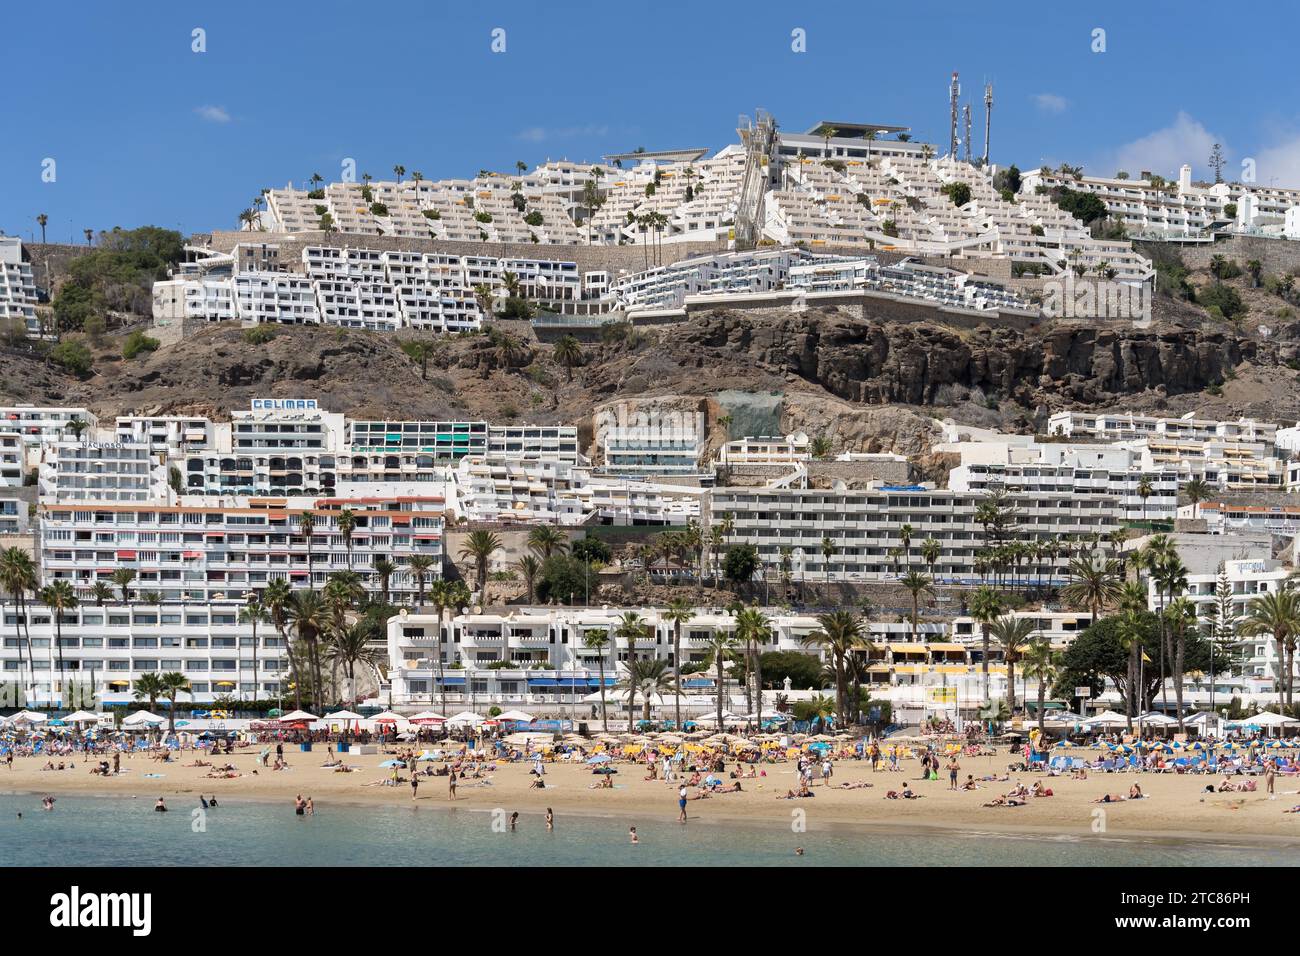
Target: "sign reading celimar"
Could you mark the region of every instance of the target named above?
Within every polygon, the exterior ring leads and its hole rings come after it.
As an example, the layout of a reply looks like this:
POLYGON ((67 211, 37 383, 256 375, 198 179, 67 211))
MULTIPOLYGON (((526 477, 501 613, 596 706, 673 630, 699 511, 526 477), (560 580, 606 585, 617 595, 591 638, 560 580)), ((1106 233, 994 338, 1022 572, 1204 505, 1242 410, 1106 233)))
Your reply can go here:
POLYGON ((314 399, 263 399, 253 398, 251 402, 251 409, 255 411, 260 410, 318 410, 318 402, 314 399))

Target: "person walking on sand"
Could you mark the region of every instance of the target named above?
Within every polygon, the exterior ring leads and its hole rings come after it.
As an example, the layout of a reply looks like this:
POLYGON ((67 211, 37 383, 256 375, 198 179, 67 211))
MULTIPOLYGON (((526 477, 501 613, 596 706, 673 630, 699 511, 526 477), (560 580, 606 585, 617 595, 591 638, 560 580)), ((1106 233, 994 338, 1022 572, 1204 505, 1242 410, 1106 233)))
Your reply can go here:
POLYGON ((414 773, 412 773, 411 782, 411 786, 412 800, 417 800, 419 781, 418 776, 414 773))
POLYGON ((948 768, 950 780, 950 790, 954 791, 958 790, 958 774, 960 767, 955 754, 950 760, 948 768))
POLYGON ((1275 799, 1275 762, 1271 760, 1267 762, 1265 774, 1266 792, 1271 800, 1275 799))
POLYGON ((455 770, 452 770, 449 774, 449 800, 456 800, 457 778, 457 774, 455 770))
POLYGON ((687 796, 688 792, 685 783, 679 787, 678 792, 679 814, 678 819, 679 823, 687 823, 687 796))

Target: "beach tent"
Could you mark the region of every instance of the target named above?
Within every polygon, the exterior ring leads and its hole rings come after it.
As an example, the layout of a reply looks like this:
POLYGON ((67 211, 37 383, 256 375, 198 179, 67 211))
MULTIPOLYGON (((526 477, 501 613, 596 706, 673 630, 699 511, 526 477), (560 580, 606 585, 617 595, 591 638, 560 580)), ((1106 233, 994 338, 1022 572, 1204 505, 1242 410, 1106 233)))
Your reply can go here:
POLYGON ((1161 713, 1153 712, 1143 714, 1140 718, 1135 718, 1135 724, 1139 722, 1148 726, 1158 726, 1165 727, 1177 724, 1177 720, 1161 713))
POLYGON ((341 710, 325 715, 324 720, 331 721, 343 721, 350 722, 363 720, 362 716, 353 712, 346 710, 341 710))
POLYGON ((137 727, 158 725, 166 723, 166 718, 161 717, 144 710, 140 710, 123 719, 122 724, 125 727, 137 727))
POLYGON ((376 723, 397 723, 408 719, 391 711, 385 711, 366 719, 376 723))
POLYGON ((1124 715, 1114 711, 1108 710, 1082 722, 1084 727, 1091 729, 1098 728, 1111 728, 1126 727, 1129 719, 1124 715))
POLYGON ((444 716, 431 711, 422 711, 406 719, 411 723, 416 724, 432 724, 445 722, 447 718, 444 716))
POLYGON ((61 718, 67 723, 77 724, 80 723, 93 723, 97 722, 101 719, 101 715, 85 711, 80 710, 61 718))
POLYGON ((500 714, 496 719, 499 721, 512 721, 530 723, 534 720, 533 715, 527 713, 519 710, 512 710, 500 714))
POLYGON ((283 715, 278 719, 284 722, 317 721, 318 717, 302 710, 295 710, 291 712, 283 715))
POLYGON ((23 710, 5 719, 11 723, 27 723, 32 724, 45 722, 49 719, 46 715, 36 712, 27 710, 23 710))
POLYGON ((1263 712, 1241 720, 1238 725, 1248 727, 1252 726, 1259 727, 1280 727, 1300 724, 1300 720, 1289 718, 1273 712, 1263 712))
POLYGON ((447 719, 446 723, 450 725, 478 725, 485 722, 485 718, 471 712, 461 712, 447 719))

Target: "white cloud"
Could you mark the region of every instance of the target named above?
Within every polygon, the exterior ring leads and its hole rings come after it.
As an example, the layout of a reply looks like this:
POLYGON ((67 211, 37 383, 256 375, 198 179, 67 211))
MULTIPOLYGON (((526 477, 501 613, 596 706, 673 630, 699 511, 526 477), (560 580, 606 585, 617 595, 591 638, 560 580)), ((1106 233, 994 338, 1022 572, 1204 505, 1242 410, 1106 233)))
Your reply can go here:
POLYGON ((1068 105, 1068 101, 1063 97, 1056 94, 1048 93, 1040 93, 1033 96, 1032 98, 1039 110, 1050 113, 1060 113, 1065 111, 1068 105))
POLYGON ((1176 178, 1180 166, 1186 163, 1192 166, 1194 175, 1200 177, 1205 172, 1212 147, 1217 141, 1227 153, 1226 143, 1193 117, 1180 110, 1172 124, 1119 147, 1110 154, 1104 166, 1095 166, 1090 172, 1108 177, 1118 170, 1126 170, 1135 179, 1143 169, 1170 178, 1176 178))
MULTIPOLYGON (((1295 187, 1300 185, 1300 135, 1292 134, 1289 138, 1266 148, 1259 150, 1255 156, 1242 158, 1255 160, 1255 183, 1262 186, 1275 185, 1281 187, 1295 187)), ((1225 170, 1224 178, 1233 181, 1239 181, 1243 175, 1240 163, 1228 165, 1225 170)))
POLYGON ((205 121, 220 124, 229 123, 232 117, 224 107, 211 105, 204 105, 196 108, 194 112, 205 121))
POLYGON ((609 127, 602 125, 588 125, 586 126, 554 128, 536 127, 529 127, 519 132, 516 137, 520 141, 539 143, 546 140, 561 140, 588 137, 602 137, 609 134, 609 127))

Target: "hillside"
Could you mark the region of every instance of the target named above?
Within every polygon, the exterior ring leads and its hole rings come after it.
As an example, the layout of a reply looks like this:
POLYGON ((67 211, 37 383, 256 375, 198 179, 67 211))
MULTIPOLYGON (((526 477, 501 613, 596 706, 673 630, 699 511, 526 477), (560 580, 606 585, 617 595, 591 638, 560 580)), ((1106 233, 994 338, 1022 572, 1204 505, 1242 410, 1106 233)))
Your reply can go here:
POLYGON ((583 363, 569 375, 525 323, 494 322, 493 334, 434 340, 424 376, 394 335, 314 327, 281 327, 265 342, 232 323, 211 326, 187 340, 127 359, 121 358, 121 337, 105 336, 95 351, 93 372, 82 379, 23 349, 0 348, 0 401, 86 404, 102 418, 122 413, 196 413, 222 419, 254 397, 316 397, 329 409, 358 417, 451 418, 582 423, 604 402, 653 397, 706 398, 724 390, 784 394, 782 428, 834 434, 840 447, 919 451, 924 414, 976 424, 1040 428, 1048 412, 1072 406, 1300 419, 1300 387, 1287 363, 1300 357, 1300 321, 1276 322, 1267 339, 1226 324, 1156 322, 1146 329, 1075 322, 1046 323, 1026 331, 984 326, 971 330, 930 323, 903 323, 861 318, 858 312, 833 309, 803 313, 715 311, 663 329, 647 329, 583 345, 583 363))

